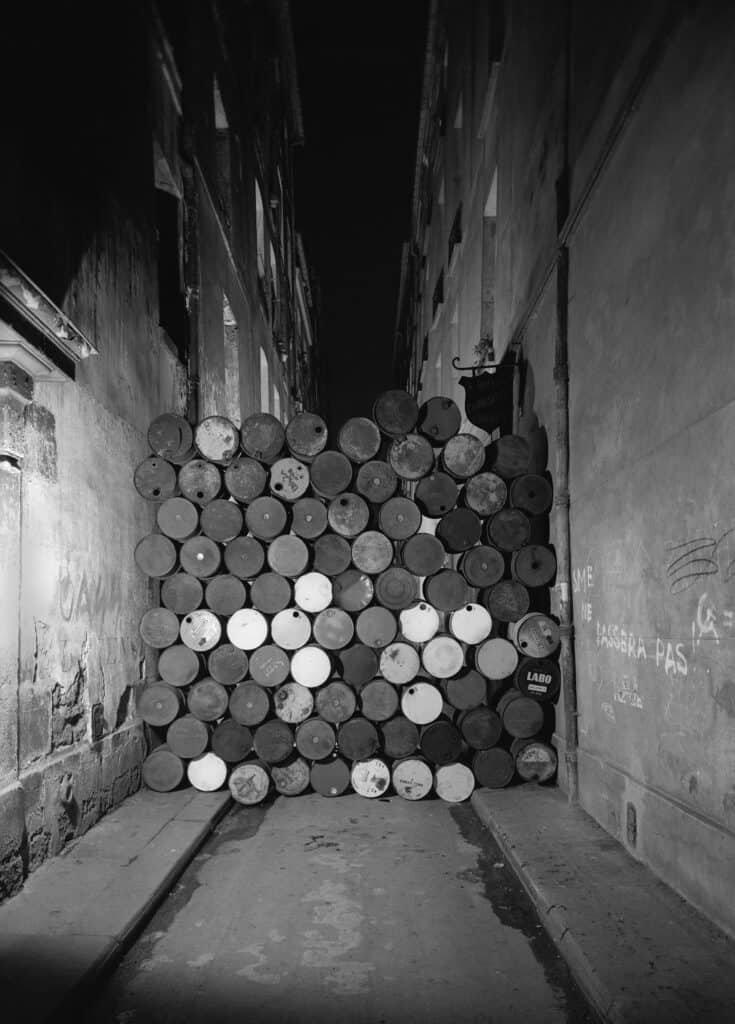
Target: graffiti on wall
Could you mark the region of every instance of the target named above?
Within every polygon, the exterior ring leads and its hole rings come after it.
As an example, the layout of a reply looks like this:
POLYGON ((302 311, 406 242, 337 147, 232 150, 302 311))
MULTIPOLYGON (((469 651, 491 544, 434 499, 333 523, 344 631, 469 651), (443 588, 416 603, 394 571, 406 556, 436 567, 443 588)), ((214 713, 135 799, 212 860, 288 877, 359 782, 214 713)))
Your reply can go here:
POLYGON ((124 607, 123 600, 122 574, 111 570, 96 574, 84 568, 78 573, 74 573, 67 567, 61 566, 59 572, 57 591, 57 601, 60 614, 64 622, 100 622, 105 619, 115 621, 121 616, 124 607))
POLYGON ((724 583, 730 582, 735 576, 735 526, 716 536, 701 536, 667 544, 666 549, 669 559, 666 570, 671 594, 675 595, 683 592, 713 576, 719 577, 724 583))

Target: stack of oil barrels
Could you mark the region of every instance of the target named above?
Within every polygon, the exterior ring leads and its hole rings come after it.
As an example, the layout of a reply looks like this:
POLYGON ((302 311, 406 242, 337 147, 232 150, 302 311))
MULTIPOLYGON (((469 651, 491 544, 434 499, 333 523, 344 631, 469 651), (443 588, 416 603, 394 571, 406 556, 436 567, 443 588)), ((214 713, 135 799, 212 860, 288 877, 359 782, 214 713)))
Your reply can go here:
POLYGON ((195 427, 172 413, 157 417, 147 431, 152 454, 135 469, 135 486, 142 497, 157 503, 157 528, 136 546, 135 559, 143 573, 160 582, 160 606, 146 611, 139 626, 143 640, 158 651, 159 678, 139 693, 138 712, 149 727, 151 748, 142 770, 147 786, 164 792, 187 782, 206 792, 226 785, 242 804, 260 803, 270 791, 293 796, 310 789, 331 797, 351 789, 368 798, 392 791, 409 800, 433 793, 452 803, 466 799, 476 785, 498 788, 518 779, 546 781, 554 775, 553 704, 559 689, 558 626, 549 613, 549 590, 557 565, 548 540, 549 478, 531 471, 531 452, 523 437, 508 434, 486 447, 474 435, 460 432, 461 415, 453 400, 436 396, 420 406, 407 392, 394 390, 378 396, 371 417, 355 417, 344 424, 331 448, 325 421, 308 411, 297 415, 285 427, 267 412, 250 415, 239 429, 225 417, 209 416, 195 427))

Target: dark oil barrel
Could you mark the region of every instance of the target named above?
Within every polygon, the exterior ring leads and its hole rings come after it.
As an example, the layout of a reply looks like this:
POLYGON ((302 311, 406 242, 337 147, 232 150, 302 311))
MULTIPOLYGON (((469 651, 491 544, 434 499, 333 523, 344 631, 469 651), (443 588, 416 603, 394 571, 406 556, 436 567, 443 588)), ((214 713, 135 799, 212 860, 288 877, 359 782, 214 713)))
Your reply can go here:
POLYGON ((196 534, 199 528, 199 509, 187 499, 179 497, 172 497, 162 503, 157 511, 157 524, 162 533, 173 540, 182 541, 196 534))
POLYGON ((484 602, 493 619, 503 622, 515 622, 527 613, 530 605, 530 596, 525 586, 514 580, 502 580, 491 587, 487 593, 483 595, 484 602))
POLYGON ((417 422, 419 410, 415 399, 404 390, 394 389, 383 392, 376 400, 373 407, 373 418, 382 433, 389 437, 403 437, 413 430, 417 422))
POLYGON ((211 732, 209 726, 191 714, 187 714, 173 721, 166 731, 166 743, 169 749, 178 756, 187 759, 197 757, 207 749, 211 732))
POLYGON ((234 539, 227 544, 224 551, 224 563, 229 573, 241 579, 251 580, 260 573, 265 563, 265 551, 262 544, 254 537, 242 536, 234 539))
POLYGON ((536 736, 543 726, 544 720, 543 706, 534 699, 524 696, 519 690, 511 689, 500 698, 497 705, 497 711, 501 718, 503 726, 507 733, 516 738, 530 738, 536 736))
POLYGON ((225 643, 213 649, 208 655, 207 664, 208 671, 211 677, 221 684, 229 686, 234 685, 243 680, 247 674, 249 662, 247 654, 230 643, 225 643))
POLYGON ((305 572, 309 559, 309 550, 305 542, 297 536, 290 534, 277 536, 270 544, 267 551, 267 561, 270 568, 273 572, 278 573, 282 576, 291 578, 296 577, 305 572))
POLYGON ((182 569, 195 577, 202 579, 207 579, 215 575, 219 570, 222 559, 222 552, 220 546, 214 541, 202 534, 189 539, 182 544, 179 555, 182 569))
POLYGON ((518 507, 530 515, 539 515, 548 511, 551 505, 552 497, 552 484, 546 477, 536 474, 525 474, 516 478, 511 482, 509 495, 511 507, 518 507))
POLYGON ((342 679, 357 690, 376 676, 378 669, 378 657, 374 649, 364 644, 357 643, 341 651, 338 657, 340 665, 342 679))
POLYGON ((256 754, 264 761, 269 764, 277 764, 283 762, 292 755, 294 747, 294 735, 292 729, 285 723, 278 719, 273 719, 258 726, 254 734, 253 743, 256 754))
POLYGON ((205 678, 192 684, 187 691, 187 706, 190 713, 200 720, 206 722, 214 722, 222 718, 227 711, 229 698, 228 693, 224 686, 211 678, 205 678))
POLYGON ((262 686, 270 688, 280 686, 288 677, 290 670, 290 659, 284 650, 274 644, 266 644, 254 650, 250 656, 250 673, 253 680, 262 686))
POLYGON ((320 761, 326 759, 334 752, 336 745, 336 735, 333 726, 328 722, 315 716, 302 723, 296 728, 295 737, 296 748, 301 755, 311 761, 320 761))
POLYGON ((554 701, 559 694, 561 681, 560 669, 558 663, 545 659, 523 658, 519 664, 514 675, 514 685, 521 693, 540 702, 554 701))
POLYGON ((227 617, 231 615, 240 608, 244 607, 247 595, 245 586, 241 580, 232 574, 222 574, 214 577, 207 582, 205 590, 205 602, 207 607, 217 615, 227 617))
POLYGON ((175 790, 183 780, 185 773, 185 766, 184 761, 164 744, 148 754, 142 765, 141 773, 143 782, 146 787, 157 792, 169 792, 175 790))
POLYGON ((274 787, 279 794, 286 796, 296 796, 308 789, 310 781, 310 767, 308 762, 303 758, 297 755, 293 755, 281 764, 271 766, 270 771, 271 777, 274 787))
POLYGON ((500 715, 489 707, 479 706, 464 712, 459 716, 457 724, 463 738, 472 749, 485 749, 495 746, 498 742, 502 734, 503 727, 500 715))
POLYGON ((246 509, 245 520, 248 530, 257 538, 261 540, 270 541, 285 531, 288 519, 286 507, 276 498, 263 496, 255 499, 246 509))
POLYGON ((198 608, 203 600, 204 590, 201 582, 196 577, 184 572, 179 572, 163 581, 161 588, 161 602, 166 608, 179 615, 184 615, 198 608))
POLYGON ((400 554, 402 563, 408 571, 418 577, 426 577, 436 573, 443 568, 446 557, 446 551, 441 541, 431 534, 417 533, 404 542, 400 554))
POLYGON ((134 485, 138 493, 147 500, 162 502, 173 497, 176 493, 177 487, 177 475, 174 466, 165 460, 157 456, 150 456, 136 466, 134 473, 134 485))
POLYGON ((171 539, 163 535, 154 533, 143 537, 136 546, 134 554, 135 562, 144 574, 153 578, 163 578, 171 575, 175 572, 177 564, 177 550, 171 539))
POLYGON ((463 493, 463 501, 466 506, 483 518, 493 515, 504 507, 507 497, 507 487, 503 479, 493 472, 481 472, 472 476, 466 481, 463 493))
POLYGON ((418 531, 421 525, 421 511, 417 504, 409 498, 398 496, 389 499, 380 506, 378 514, 379 527, 384 534, 393 540, 406 540, 418 531))
POLYGON ((251 730, 246 726, 236 722, 232 719, 225 719, 216 726, 212 734, 211 741, 212 751, 228 763, 236 764, 244 760, 252 750, 253 738, 251 730))
POLYGON ((316 539, 313 545, 314 558, 313 563, 313 569, 328 576, 337 576, 348 570, 351 560, 351 545, 346 538, 330 533, 326 533, 316 539))
POLYGON ((387 645, 395 638, 397 631, 397 622, 395 617, 388 609, 378 606, 366 608, 359 613, 356 624, 356 633, 360 641, 370 647, 381 648, 387 645))
POLYGON ((295 415, 289 422, 285 430, 287 447, 291 454, 298 459, 309 462, 326 448, 328 437, 326 422, 319 415, 309 412, 302 412, 295 415))
POLYGON ((178 475, 178 484, 182 495, 195 504, 203 506, 220 495, 222 491, 222 473, 219 467, 202 459, 194 459, 180 468, 178 475))
POLYGON ((388 463, 380 460, 372 460, 360 466, 355 481, 355 489, 363 498, 374 504, 381 504, 387 501, 395 494, 398 484, 398 477, 388 463))
POLYGON ((169 725, 183 712, 185 703, 180 689, 164 682, 158 681, 146 685, 137 697, 136 706, 136 712, 145 723, 156 727, 161 727, 169 725))
POLYGON ((194 433, 194 441, 196 449, 203 458, 211 462, 225 466, 229 464, 240 448, 240 434, 238 428, 226 417, 215 415, 202 419, 196 427, 194 433))
POLYGON ((454 553, 463 552, 471 548, 479 542, 482 528, 482 523, 479 517, 472 511, 466 508, 457 508, 442 516, 436 527, 436 536, 440 539, 447 551, 454 553))
POLYGON ((368 574, 377 574, 382 572, 390 566, 394 556, 394 547, 392 541, 383 533, 373 530, 368 530, 357 536, 352 544, 352 562, 357 569, 368 574))
POLYGON ((468 585, 463 575, 454 570, 444 569, 426 579, 424 583, 424 594, 428 602, 437 609, 441 611, 454 611, 468 602, 470 597, 468 585))
POLYGON ((353 538, 365 530, 368 524, 370 514, 368 505, 360 495, 349 492, 344 492, 330 501, 327 511, 329 526, 336 534, 347 538, 353 538))
POLYGON ((316 498, 303 497, 299 499, 293 504, 291 528, 295 535, 305 540, 314 540, 322 535, 326 531, 328 523, 326 506, 316 498))
POLYGON ((444 681, 443 688, 446 699, 451 706, 462 711, 471 709, 480 706, 487 698, 487 682, 480 672, 474 669, 467 669, 456 677, 444 681))
POLYGON ((192 427, 184 417, 170 413, 165 413, 155 418, 148 428, 147 437, 149 445, 152 451, 163 458, 176 463, 184 459, 193 448, 194 438, 192 427))
POLYGON ((349 569, 334 578, 333 583, 333 599, 336 606, 348 612, 357 612, 367 608, 374 596, 374 585, 372 580, 367 574, 356 569, 349 569))
POLYGON ((514 552, 511 561, 511 571, 514 578, 526 586, 532 588, 550 585, 555 575, 557 566, 556 558, 553 551, 548 546, 537 544, 529 544, 519 550, 514 552))
POLYGON ((505 560, 503 554, 495 547, 488 545, 478 545, 464 552, 458 564, 458 568, 471 587, 488 588, 501 580, 505 571, 505 560))
POLYGON ((175 686, 186 686, 195 680, 201 671, 202 663, 199 655, 184 644, 175 644, 161 652, 158 663, 158 671, 164 681, 175 686))
POLYGON ((350 719, 356 710, 356 698, 354 689, 342 681, 334 680, 321 687, 316 691, 315 702, 317 712, 322 719, 333 724, 340 724, 350 719))
POLYGON ((519 509, 502 509, 488 520, 486 528, 487 541, 502 551, 511 552, 518 550, 529 542, 531 534, 531 528, 530 521, 524 512, 519 509))
POLYGON ((229 709, 231 717, 237 722, 248 727, 256 726, 265 721, 270 712, 270 700, 267 690, 255 682, 242 682, 235 687, 229 697, 229 709))
POLYGON ((407 569, 395 566, 387 569, 379 575, 375 581, 375 598, 379 604, 386 608, 396 611, 409 607, 418 597, 418 583, 416 577, 407 569))
POLYGON ((408 757, 418 749, 419 737, 419 727, 403 715, 399 714, 380 725, 380 733, 383 750, 388 757, 395 758, 408 757))
POLYGON ((337 739, 338 749, 341 755, 351 761, 369 757, 379 749, 379 736, 376 726, 371 722, 359 715, 338 726, 337 739))
POLYGON ((480 786, 493 789, 502 788, 510 784, 515 774, 515 766, 513 756, 506 750, 499 747, 485 749, 479 750, 474 754, 472 762, 472 769, 480 786))
POLYGON ((455 761, 461 756, 463 744, 462 736, 459 730, 452 722, 447 719, 441 718, 421 729, 419 745, 420 752, 430 762, 435 765, 445 765, 455 761))
POLYGON ((541 783, 549 781, 555 774, 557 767, 557 754, 552 746, 537 740, 533 740, 522 748, 516 756, 515 761, 516 769, 520 777, 525 781, 533 781, 541 783))
POLYGON ((348 490, 352 480, 353 466, 345 454, 331 450, 326 450, 317 455, 311 465, 311 484, 315 493, 324 498, 330 500, 348 490))
POLYGON ((484 445, 475 435, 467 433, 461 433, 451 438, 443 448, 440 461, 443 469, 456 479, 465 480, 481 471, 484 465, 486 454, 484 445))
POLYGON ((414 498, 422 513, 431 518, 438 518, 453 509, 456 505, 459 494, 459 490, 453 478, 446 473, 439 471, 435 471, 424 477, 417 485, 414 498))
POLYGON ((350 769, 348 765, 341 757, 334 756, 324 761, 313 763, 310 770, 310 783, 315 792, 327 797, 335 797, 341 795, 347 791, 350 785, 350 769))
POLYGON ((377 454, 381 445, 381 435, 378 427, 373 420, 366 417, 354 417, 347 420, 341 428, 339 432, 337 444, 341 452, 352 462, 359 464, 363 464, 373 459, 377 454))
POLYGON ((267 485, 267 473, 263 466, 255 459, 247 457, 240 457, 234 459, 226 468, 224 474, 225 488, 230 495, 241 503, 246 505, 264 493, 267 485))
POLYGON ((501 437, 488 446, 487 459, 487 468, 504 479, 509 480, 528 473, 530 468, 531 454, 530 446, 527 440, 519 435, 509 434, 501 437))
POLYGON ((362 716, 372 722, 385 722, 392 718, 397 712, 399 705, 399 698, 395 687, 385 680, 381 679, 374 679, 363 686, 360 691, 360 703, 362 716))
POLYGON ((141 618, 139 625, 139 634, 147 645, 158 649, 163 649, 175 643, 179 638, 179 620, 174 612, 165 607, 149 608, 141 618))
POLYGON ((433 445, 438 446, 443 445, 459 432, 461 424, 461 413, 456 403, 450 398, 443 396, 434 396, 426 401, 420 406, 417 423, 417 430, 431 441, 433 445))
POLYGON ((418 434, 410 434, 391 442, 388 452, 388 462, 400 479, 411 481, 415 481, 427 476, 434 467, 434 452, 428 440, 418 434))
POLYGON ((268 464, 274 463, 285 446, 285 431, 280 421, 268 413, 260 412, 248 416, 244 421, 240 429, 242 451, 252 458, 268 464))
POLYGON ((330 607, 317 614, 313 627, 314 638, 321 647, 334 651, 343 649, 352 641, 354 634, 354 625, 350 616, 345 610, 334 607, 330 607))

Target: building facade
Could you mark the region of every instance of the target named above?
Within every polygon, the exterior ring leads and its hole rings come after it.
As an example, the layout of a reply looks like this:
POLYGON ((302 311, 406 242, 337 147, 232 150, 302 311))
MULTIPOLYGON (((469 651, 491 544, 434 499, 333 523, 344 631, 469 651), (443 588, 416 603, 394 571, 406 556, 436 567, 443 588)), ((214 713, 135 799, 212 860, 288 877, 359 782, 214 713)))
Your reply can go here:
POLYGON ((422 398, 445 393, 464 403, 456 364, 503 363, 511 372, 497 375, 496 393, 509 387, 513 402, 512 429, 530 440, 537 472, 550 472, 555 491, 551 535, 559 566, 551 607, 562 626, 563 691, 554 741, 560 756, 559 784, 635 856, 724 928, 735 932, 732 892, 735 851, 735 635, 732 538, 735 488, 729 442, 735 423, 732 335, 735 322, 735 138, 728 113, 735 98, 735 12, 730 4, 647 2, 616 5, 474 2, 459 5, 437 0, 431 5, 415 178, 412 233, 406 247, 395 346, 396 380, 422 398))
POLYGON ((156 675, 154 652, 144 650, 137 623, 155 596, 133 562, 134 545, 154 527, 154 510, 133 488, 134 467, 147 455, 146 428, 162 412, 186 414, 193 423, 211 414, 228 415, 237 425, 253 411, 268 410, 283 420, 302 408, 318 409, 315 312, 305 251, 295 225, 293 153, 303 134, 288 2, 265 0, 244 4, 142 2, 50 8, 40 24, 21 6, 8 14, 2 75, 8 109, 5 157, 0 168, 0 872, 0 898, 15 892, 28 872, 138 787, 145 742, 135 711, 136 688, 156 675))

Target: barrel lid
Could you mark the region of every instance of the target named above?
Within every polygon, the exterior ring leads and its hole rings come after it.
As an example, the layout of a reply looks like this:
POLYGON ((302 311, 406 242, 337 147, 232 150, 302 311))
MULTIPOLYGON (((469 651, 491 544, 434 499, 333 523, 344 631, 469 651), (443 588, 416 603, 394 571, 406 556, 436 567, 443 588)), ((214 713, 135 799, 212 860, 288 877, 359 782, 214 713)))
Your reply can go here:
POLYGON ((181 546, 179 557, 182 568, 187 572, 199 578, 210 578, 219 570, 222 559, 222 553, 218 544, 206 536, 200 535, 187 539, 181 546))
POLYGON ((175 613, 166 607, 155 607, 147 610, 141 618, 139 625, 139 632, 141 637, 149 646, 159 649, 165 648, 176 642, 179 637, 179 621, 175 613))
POLYGON ((416 424, 419 410, 416 401, 408 392, 398 389, 384 391, 376 400, 373 407, 373 418, 381 432, 391 437, 401 437, 411 432, 416 424))
POLYGON ((360 687, 375 677, 378 670, 378 657, 373 649, 362 643, 358 643, 340 652, 339 657, 343 680, 354 687, 360 687))
POLYGON ((438 518, 451 510, 455 507, 459 494, 459 490, 456 483, 452 477, 446 473, 438 470, 427 475, 417 484, 414 497, 416 502, 423 513, 431 518, 438 518))
POLYGON ((359 467, 355 483, 355 488, 359 494, 367 500, 375 504, 384 503, 394 495, 398 485, 397 475, 389 464, 380 460, 372 460, 359 467))
POLYGON ((510 641, 500 637, 496 637, 483 642, 475 651, 475 665, 485 678, 492 680, 499 680, 507 678, 512 675, 518 665, 518 652, 510 641))
POLYGON ((262 802, 267 796, 270 785, 270 778, 265 768, 254 762, 239 765, 231 771, 228 781, 228 786, 232 796, 238 803, 248 806, 253 806, 262 802))
POLYGON ((424 727, 421 732, 419 747, 423 755, 434 765, 440 765, 452 763, 460 757, 463 745, 461 732, 449 719, 440 718, 424 727))
POLYGON ((266 640, 268 633, 268 624, 261 612, 252 608, 246 608, 236 611, 228 620, 226 630, 229 641, 243 650, 252 651, 261 646, 266 640))
POLYGON ((150 789, 159 792, 169 792, 177 788, 184 777, 185 771, 185 765, 181 758, 165 747, 159 747, 148 754, 142 765, 141 773, 144 784, 150 789))
POLYGON ((192 427, 184 417, 171 413, 164 413, 155 418, 148 427, 147 439, 152 451, 163 458, 172 459, 181 458, 192 447, 194 437, 192 427))
POLYGON ((509 637, 521 653, 528 657, 537 658, 546 658, 558 649, 560 642, 559 625, 547 615, 537 612, 530 612, 509 627, 509 637))
POLYGON ((482 704, 487 696, 487 683, 484 677, 475 669, 467 669, 454 678, 448 679, 445 684, 445 694, 450 705, 459 710, 467 710, 482 704))
POLYGON ((222 633, 222 628, 219 620, 213 612, 205 609, 199 609, 191 612, 185 616, 181 622, 180 633, 182 641, 193 650, 200 652, 210 651, 219 643, 222 633))
POLYGON ((410 499, 401 496, 397 496, 389 499, 381 505, 378 514, 380 529, 390 538, 394 540, 406 540, 418 531, 421 524, 421 512, 417 504, 410 499))
POLYGON ((483 467, 485 460, 485 446, 475 435, 467 433, 459 433, 448 440, 442 452, 441 463, 446 472, 457 479, 464 480, 478 473, 483 467))
POLYGON ((397 624, 395 616, 387 608, 376 606, 367 608, 360 612, 356 624, 356 632, 359 639, 368 646, 376 648, 387 646, 395 637, 397 630, 397 624))
POLYGON ((302 412, 295 415, 289 422, 286 428, 286 443, 292 454, 299 458, 312 459, 326 448, 328 437, 327 425, 319 415, 309 412, 302 412))
POLYGON ((297 536, 290 534, 284 534, 275 538, 268 547, 267 560, 271 569, 285 577, 296 577, 305 571, 309 560, 309 551, 305 542, 297 536))
POLYGON ((349 720, 356 710, 356 699, 354 690, 344 682, 336 680, 328 683, 316 691, 316 697, 315 701, 318 714, 325 720, 335 724, 341 723, 349 720))
POLYGON ((511 570, 514 577, 524 585, 533 588, 550 585, 556 572, 556 558, 553 551, 545 545, 529 544, 514 553, 512 557, 511 570))
POLYGON ((394 549, 392 541, 384 534, 375 530, 368 530, 356 537, 352 544, 352 560, 357 569, 368 574, 376 574, 382 572, 390 566, 394 556, 394 549))
POLYGON ((369 520, 369 509, 365 501, 360 495, 349 492, 344 492, 330 501, 327 511, 329 525, 334 532, 341 536, 350 538, 355 537, 365 529, 369 520))
POLYGON ((271 467, 269 486, 274 495, 284 501, 293 502, 305 496, 310 484, 310 476, 308 467, 302 462, 292 457, 278 459, 271 467))
POLYGON ((147 684, 142 690, 137 698, 136 709, 138 715, 148 724, 159 727, 169 725, 178 715, 182 708, 182 699, 180 690, 164 682, 153 682, 147 684))
POLYGON ((267 482, 267 473, 263 466, 255 459, 248 457, 240 457, 233 460, 225 470, 224 476, 225 486, 229 494, 241 503, 247 504, 264 493, 267 482))
POLYGON ((226 417, 215 415, 202 419, 196 427, 194 434, 194 442, 197 449, 203 458, 219 464, 228 465, 237 452, 240 446, 240 434, 238 428, 226 417))
POLYGON ((506 480, 528 473, 531 460, 531 451, 528 441, 519 435, 507 434, 502 436, 488 446, 488 468, 506 480))
POLYGON ((474 603, 468 603, 450 614, 449 623, 449 630, 458 640, 468 644, 479 644, 489 636, 492 628, 492 619, 490 613, 482 605, 474 603))
POLYGON ((251 579, 258 575, 265 563, 265 554, 262 544, 254 537, 239 536, 235 538, 226 545, 224 553, 224 562, 229 572, 242 579, 251 579))
POLYGON ((421 758, 407 756, 393 764, 391 776, 393 786, 397 794, 406 800, 420 800, 431 792, 433 785, 433 769, 421 758))
POLYGON ((389 786, 391 777, 389 768, 385 761, 379 758, 371 758, 354 762, 351 771, 351 784, 356 793, 367 798, 376 798, 385 793, 389 786))
POLYGON ((346 762, 340 757, 334 757, 329 760, 312 764, 310 771, 310 781, 314 790, 322 796, 334 797, 340 795, 346 791, 350 784, 350 769, 346 762))
POLYGON ((310 767, 307 760, 297 755, 290 758, 282 764, 271 766, 270 772, 272 781, 276 791, 283 795, 292 796, 301 794, 308 788, 310 780, 310 767))
POLYGON ((202 459, 193 459, 179 470, 178 479, 179 487, 184 497, 199 505, 203 505, 217 497, 222 488, 222 473, 218 466, 202 459))
POLYGON ((519 775, 526 781, 546 782, 551 778, 556 770, 558 761, 556 752, 552 746, 538 741, 530 741, 518 753, 516 757, 516 767, 519 775))
POLYGON ((440 611, 452 611, 457 609, 468 602, 470 594, 466 579, 455 570, 444 569, 424 580, 424 593, 427 601, 440 611))
POLYGON ((161 578, 170 574, 175 569, 177 558, 177 552, 174 543, 167 537, 161 534, 151 534, 142 538, 135 547, 134 558, 136 563, 143 573, 154 578, 161 578))
POLYGON ((504 622, 514 622, 521 618, 528 610, 530 603, 530 596, 525 586, 517 581, 513 580, 502 580, 492 586, 484 598, 487 608, 494 619, 504 622))
POLYGON ((438 631, 440 623, 439 615, 436 609, 427 602, 421 601, 400 612, 400 630, 405 639, 414 643, 425 643, 432 639, 438 631))
POLYGON ((292 520, 291 527, 294 534, 307 540, 314 540, 325 532, 328 524, 326 508, 322 502, 315 498, 304 497, 297 500, 294 504, 292 510, 292 520))
POLYGON ((278 719, 271 719, 258 726, 254 735, 254 748, 257 755, 269 764, 274 763, 282 763, 292 754, 294 745, 294 735, 288 724, 278 719))
POLYGON ((313 761, 326 759, 334 752, 336 745, 336 735, 332 724, 316 717, 303 722, 296 728, 295 737, 296 748, 302 756, 313 761))
POLYGON ((463 737, 470 747, 474 749, 484 749, 495 746, 502 734, 502 723, 499 714, 487 706, 479 706, 463 713, 459 719, 459 728, 463 737))
POLYGON ((295 582, 294 597, 296 605, 304 611, 311 613, 319 613, 328 608, 332 599, 332 583, 326 575, 318 572, 309 572, 299 577, 295 582))
POLYGON ((360 700, 362 715, 373 722, 381 722, 386 721, 393 717, 398 710, 399 698, 396 689, 386 679, 374 679, 364 685, 360 691, 360 700))
POLYGON ((290 658, 283 649, 274 644, 266 644, 253 651, 250 657, 250 673, 254 681, 263 686, 270 687, 278 686, 287 679, 290 669, 290 658))
POLYGON ((187 692, 187 708, 196 717, 205 722, 215 722, 224 716, 228 708, 229 695, 224 686, 210 677, 205 678, 193 683, 187 692))
POLYGON ((207 724, 190 714, 186 714, 172 722, 168 727, 166 733, 166 742, 169 748, 180 757, 187 758, 197 757, 205 751, 209 741, 210 731, 207 724))
POLYGON ((199 511, 194 503, 185 498, 179 497, 172 497, 162 502, 157 511, 157 524, 162 533, 174 540, 183 541, 194 535, 198 528, 199 522, 199 511))
POLYGON ((501 580, 505 571, 505 561, 501 552, 496 548, 489 545, 478 545, 465 552, 459 563, 459 569, 469 584, 473 587, 483 588, 491 586, 501 580))
POLYGON ((415 481, 427 476, 432 470, 434 466, 434 452, 430 442, 419 434, 409 434, 404 437, 396 438, 390 445, 388 452, 388 461, 398 477, 404 480, 415 481))
POLYGON ((445 635, 439 635, 430 640, 423 648, 421 658, 424 668, 431 676, 441 679, 446 679, 457 674, 462 668, 464 664, 464 654, 461 644, 453 637, 445 635))
POLYGON ((244 679, 247 674, 249 662, 247 654, 229 642, 214 648, 208 655, 207 666, 210 675, 219 682, 225 685, 233 685, 244 679))
POLYGON ((508 734, 517 738, 530 738, 537 735, 543 726, 544 716, 542 705, 532 698, 519 694, 519 696, 504 707, 501 714, 503 726, 508 734))
POLYGON ((478 750, 473 757, 472 768, 480 785, 486 788, 503 788, 511 782, 515 773, 514 759, 506 749, 496 747, 478 750))
POLYGON ((311 465, 311 483, 315 492, 326 498, 332 499, 349 488, 352 478, 353 467, 346 455, 341 452, 327 450, 318 454, 311 465))
POLYGON ((292 583, 278 572, 266 572, 258 576, 252 583, 250 593, 250 602, 257 610, 266 614, 276 614, 289 606, 292 596, 292 583))
POLYGON ((194 788, 203 792, 213 792, 223 787, 227 778, 228 771, 226 763, 216 754, 210 751, 202 754, 189 762, 186 769, 188 779, 194 788))
POLYGON ((385 647, 380 654, 379 668, 383 678, 396 685, 403 685, 412 681, 418 673, 420 668, 420 657, 418 652, 411 644, 401 641, 396 641, 385 647))
POLYGON ((242 450, 249 456, 266 463, 271 463, 276 460, 285 444, 285 431, 280 421, 268 413, 260 412, 248 416, 244 421, 240 429, 242 450))
POLYGON ((406 569, 418 577, 433 575, 443 567, 446 557, 446 552, 440 540, 431 534, 423 533, 418 533, 405 541, 401 550, 401 559, 406 569))
POLYGON ((487 523, 487 536, 488 542, 494 545, 502 551, 515 552, 529 542, 530 536, 530 522, 526 514, 519 509, 505 508, 496 513, 487 523))
POLYGON ((239 763, 251 752, 253 739, 251 730, 245 725, 239 723, 230 717, 220 722, 215 728, 211 738, 212 751, 220 757, 227 763, 239 763))
POLYGON ((352 619, 344 609, 330 607, 318 613, 314 622, 313 629, 314 639, 323 647, 329 650, 340 650, 350 643, 354 635, 354 625, 352 619))
POLYGON ((400 713, 389 720, 381 724, 380 729, 382 744, 385 754, 392 758, 409 756, 417 750, 419 739, 419 731, 417 725, 400 713))
POLYGON ((354 463, 362 464, 372 459, 378 453, 381 443, 381 435, 378 427, 373 420, 366 417, 354 417, 347 420, 341 428, 338 437, 338 446, 343 454, 354 463))
POLYGON ((405 568, 394 566, 381 573, 375 582, 375 598, 383 607, 395 610, 407 609, 418 597, 418 589, 416 577, 405 568))
POLYGON ((200 661, 197 653, 182 643, 172 645, 161 652, 158 662, 158 672, 164 680, 174 686, 186 686, 196 678, 200 669, 200 661))
POLYGON ((467 508, 456 508, 446 513, 439 521, 436 528, 436 535, 442 542, 449 552, 456 553, 465 551, 479 542, 482 528, 481 520, 473 511, 467 508))
POLYGON ((451 398, 444 396, 434 396, 423 403, 418 411, 417 429, 435 445, 443 445, 460 430, 462 416, 458 406, 451 398))
POLYGON ((552 495, 552 484, 546 477, 536 474, 525 474, 515 478, 510 485, 510 501, 511 505, 522 509, 531 515, 540 515, 547 511, 551 505, 552 495))
POLYGON ((403 715, 411 721, 418 725, 425 725, 435 720, 441 715, 443 706, 442 694, 436 686, 425 682, 414 682, 408 686, 403 688, 401 696, 401 707, 403 715))
POLYGON ((333 584, 333 598, 335 605, 349 612, 356 612, 366 608, 370 603, 374 595, 374 583, 367 574, 356 569, 349 569, 335 577, 333 584))
POLYGON ((480 516, 485 517, 495 514, 504 506, 507 498, 507 486, 501 477, 491 472, 480 472, 470 477, 466 482, 464 490, 464 500, 467 506, 480 516))
POLYGON ((278 646, 286 650, 295 650, 304 646, 308 641, 311 635, 311 623, 309 618, 301 609, 290 607, 276 614, 271 623, 271 634, 274 641, 278 646))
POLYGON ((314 569, 329 576, 336 576, 347 570, 351 560, 351 548, 349 542, 343 537, 333 534, 322 534, 313 544, 314 557, 313 564, 314 569))
POLYGON ((314 705, 314 696, 311 689, 296 681, 287 681, 274 692, 274 706, 277 717, 290 724, 298 724, 309 718, 313 711, 314 705))
POLYGON ((440 799, 452 803, 459 803, 470 798, 475 786, 475 780, 472 770, 461 762, 456 762, 451 764, 441 766, 436 769, 434 777, 434 784, 435 790, 440 799))
POLYGON ((134 473, 134 485, 139 494, 148 500, 162 502, 173 497, 176 491, 177 483, 177 476, 174 467, 164 459, 157 456, 150 456, 136 466, 134 473))
POLYGON ((271 497, 264 496, 254 499, 246 509, 245 518, 248 530, 256 537, 263 540, 272 540, 284 531, 287 521, 287 512, 285 506, 278 500, 271 497))
POLYGON ((263 722, 268 717, 270 710, 270 702, 267 691, 255 682, 242 682, 235 687, 229 698, 229 707, 232 718, 241 724, 249 726, 256 726, 263 722))
POLYGON ((205 600, 208 608, 217 615, 228 616, 244 606, 247 594, 245 585, 240 579, 231 574, 223 574, 212 578, 207 582, 205 590, 205 600))
POLYGON ((555 662, 541 658, 529 658, 522 658, 514 676, 514 684, 522 693, 539 701, 553 701, 559 693, 561 678, 559 665, 555 662))
POLYGON ((308 645, 301 648, 295 652, 291 659, 291 674, 294 680, 311 689, 322 685, 328 680, 332 672, 331 660, 328 654, 321 648, 315 645, 308 645))

